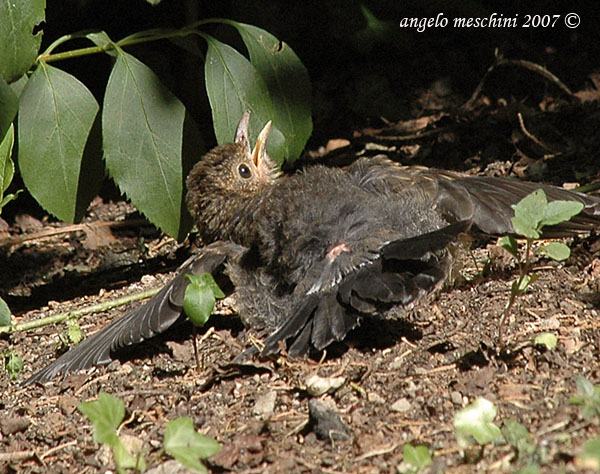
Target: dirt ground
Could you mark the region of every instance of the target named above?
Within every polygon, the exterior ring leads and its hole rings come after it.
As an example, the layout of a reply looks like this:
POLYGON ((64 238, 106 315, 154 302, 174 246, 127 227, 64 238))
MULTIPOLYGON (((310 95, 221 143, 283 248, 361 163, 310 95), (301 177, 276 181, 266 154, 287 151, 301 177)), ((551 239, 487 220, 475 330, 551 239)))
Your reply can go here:
MULTIPOLYGON (((0 448, 3 472, 104 472, 114 466, 109 452, 93 441, 91 424, 75 407, 82 401, 94 399, 101 390, 122 398, 127 408, 127 422, 120 432, 141 439, 150 465, 173 473, 176 468, 160 450, 166 422, 180 416, 190 416, 198 430, 222 442, 223 451, 208 461, 213 472, 397 472, 405 443, 428 445, 435 455, 429 472, 513 472, 521 465, 511 445, 488 445, 467 462, 456 441, 452 420, 457 411, 479 397, 485 397, 498 407, 497 425, 511 417, 524 425, 533 437, 543 472, 582 472, 573 460, 586 440, 598 435, 598 424, 581 419, 579 408, 568 403, 575 391, 575 375, 580 374, 597 383, 600 379, 600 284, 599 241, 594 237, 568 240, 574 254, 564 263, 536 260, 534 270, 541 277, 515 305, 506 331, 511 357, 496 356, 498 323, 509 294, 510 281, 516 276, 515 266, 493 242, 476 244, 472 256, 460 251, 458 258, 459 276, 443 290, 388 320, 366 321, 344 343, 331 349, 323 361, 280 359, 223 369, 252 336, 226 308, 209 323, 210 333, 199 347, 203 368, 196 370, 188 325, 135 349, 108 366, 38 386, 21 388, 18 383, 57 357, 59 325, 21 332, 0 340, 0 351, 15 350, 24 360, 25 368, 17 381, 11 381, 5 371, 1 371, 0 424, 0 448), (307 379, 313 375, 344 378, 342 386, 319 398, 326 400, 351 431, 347 440, 320 440, 309 423, 307 379), (558 347, 548 352, 530 344, 536 335, 549 332, 558 336, 558 347)), ((149 231, 141 244, 139 219, 113 232, 99 231, 93 222, 121 220, 133 210, 123 203, 107 204, 98 199, 92 206, 86 229, 33 240, 17 245, 3 255, 3 268, 11 267, 15 273, 4 273, 3 283, 15 297, 10 303, 25 308, 15 321, 19 323, 105 301, 162 284, 171 273, 148 275, 174 268, 187 252, 187 248, 149 231), (49 291, 61 299, 28 311, 28 305, 49 291), (129 285, 124 279, 140 280, 129 285)), ((124 307, 83 317, 78 324, 89 335, 128 309, 124 307)), ((66 226, 30 219, 20 219, 39 233, 66 226)))
MULTIPOLYGON (((224 304, 209 322, 199 349, 203 367, 195 366, 189 326, 185 325, 122 354, 110 365, 24 389, 18 384, 56 358, 65 324, 57 324, 0 337, 0 352, 16 351, 26 365, 16 381, 0 370, 0 469, 4 472, 97 473, 115 469, 110 453, 93 440, 91 423, 75 408, 80 402, 95 399, 101 390, 119 397, 127 408, 126 422, 119 433, 140 439, 152 472, 177 472, 177 468, 161 450, 166 422, 180 416, 190 416, 198 430, 220 441, 223 450, 207 462, 211 472, 396 473, 406 444, 425 444, 434 454, 428 473, 515 472, 532 460, 546 473, 585 471, 577 459, 586 440, 598 436, 598 419, 583 420, 580 408, 568 402, 576 392, 576 375, 600 384, 600 242, 596 235, 567 239, 573 255, 563 264, 536 258, 534 268, 540 279, 515 303, 505 330, 509 354, 497 355, 498 324, 518 269, 492 239, 474 242, 472 256, 465 249, 457 254, 457 276, 444 289, 387 320, 367 320, 321 359, 254 361, 240 367, 227 364, 260 334, 246 330, 224 304), (452 422, 457 411, 483 396, 499 408, 495 423, 501 428, 508 419, 518 420, 531 434, 536 452, 527 460, 519 459, 512 445, 499 443, 463 452, 458 446, 452 422), (321 439, 309 419, 309 401, 318 398, 326 402, 348 427, 348 439, 321 439), (315 374, 326 378, 341 377, 341 385, 322 396, 309 395, 307 380, 315 374), (550 332, 559 338, 556 349, 544 350, 531 344, 536 335, 550 332)), ((144 223, 128 204, 98 198, 94 201, 82 226, 65 226, 45 216, 20 215, 0 229, 0 289, 20 323, 108 301, 163 284, 189 253, 189 243, 178 245, 144 223)), ((469 121, 443 114, 356 130, 347 153, 388 153, 409 163, 430 164, 431 157, 445 156, 448 168, 488 174, 527 176, 531 171, 558 185, 584 177, 587 183, 598 174, 598 106, 556 107, 548 100, 535 114, 516 103, 490 108, 483 99, 481 113, 471 107, 469 121), (413 137, 417 129, 427 130, 423 140, 413 137), (546 147, 555 151, 550 162, 546 160, 546 147)), ((89 335, 128 310, 126 306, 81 317, 78 325, 89 335)), ((330 142, 330 149, 347 142, 330 142)), ((322 157, 325 148, 309 157, 322 157)))

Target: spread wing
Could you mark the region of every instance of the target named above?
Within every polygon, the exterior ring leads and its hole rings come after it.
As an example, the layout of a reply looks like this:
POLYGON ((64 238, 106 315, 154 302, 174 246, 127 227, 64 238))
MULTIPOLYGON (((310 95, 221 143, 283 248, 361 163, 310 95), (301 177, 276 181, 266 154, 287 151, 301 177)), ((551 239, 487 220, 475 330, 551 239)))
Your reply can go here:
POLYGON ((199 275, 206 272, 214 273, 227 258, 240 253, 246 249, 231 243, 217 242, 204 248, 198 253, 193 255, 180 267, 176 276, 159 292, 152 298, 81 342, 43 369, 39 371, 25 381, 24 385, 46 381, 61 373, 85 369, 97 365, 107 364, 111 362, 111 354, 121 348, 139 343, 167 330, 179 319, 183 311, 184 294, 188 283, 184 276, 189 273, 199 275))
POLYGON ((491 234, 503 234, 515 232, 510 219, 515 215, 512 206, 536 189, 543 189, 549 201, 564 200, 581 202, 585 209, 571 220, 545 230, 544 236, 563 236, 600 227, 600 198, 548 185, 498 177, 472 176, 459 173, 414 166, 403 166, 381 156, 371 158, 362 158, 349 167, 349 172, 355 176, 361 186, 382 194, 402 196, 409 194, 437 206, 442 215, 450 222, 469 220, 483 232, 491 234))
POLYGON ((460 221, 438 230, 410 238, 382 241, 377 245, 373 242, 354 242, 346 246, 333 257, 329 254, 323 259, 316 262, 295 290, 297 303, 293 307, 291 314, 279 328, 265 340, 263 355, 275 354, 279 349, 279 342, 292 339, 288 352, 291 356, 305 355, 311 347, 321 350, 333 342, 342 340, 350 330, 357 326, 362 316, 375 313, 394 304, 408 304, 434 289, 447 276, 448 260, 444 249, 471 226, 470 221, 460 221))

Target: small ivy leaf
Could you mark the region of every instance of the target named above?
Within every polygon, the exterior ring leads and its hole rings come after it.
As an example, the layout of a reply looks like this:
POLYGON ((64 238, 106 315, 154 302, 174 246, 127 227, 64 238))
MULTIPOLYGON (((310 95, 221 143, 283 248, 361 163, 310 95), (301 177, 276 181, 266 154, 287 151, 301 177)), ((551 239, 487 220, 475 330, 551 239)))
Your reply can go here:
POLYGON ((576 379, 576 384, 577 390, 580 395, 588 397, 592 397, 596 396, 597 392, 596 388, 593 383, 583 376, 579 374, 576 379))
POLYGON ((12 325, 11 313, 10 309, 6 303, 1 297, 0 299, 0 326, 8 326, 12 325))
POLYGON ((100 392, 96 401, 83 402, 78 405, 77 409, 88 418, 94 426, 94 440, 98 442, 108 444, 112 447, 115 444, 116 430, 124 419, 125 413, 125 408, 123 402, 119 399, 111 395, 104 392, 100 392))
POLYGON ((595 385, 585 377, 578 375, 576 379, 577 395, 570 397, 569 402, 572 404, 581 406, 581 414, 584 419, 590 419, 600 415, 600 385, 595 385))
POLYGON ((518 245, 515 239, 511 236, 504 236, 498 239, 497 245, 508 251, 512 255, 516 258, 519 258, 518 251, 518 245))
POLYGON ((169 422, 166 427, 164 441, 164 448, 167 453, 172 456, 185 466, 203 472, 207 472, 206 468, 200 461, 200 459, 205 459, 219 452, 222 446, 216 441, 208 437, 197 432, 194 428, 192 420, 186 417, 180 417, 169 422))
POLYGON ((18 378, 18 374, 21 372, 24 367, 24 363, 22 358, 17 354, 11 351, 6 357, 6 369, 9 375, 12 380, 16 380, 18 378))
POLYGON ((570 248, 566 245, 560 242, 550 242, 540 248, 540 252, 545 255, 554 260, 559 261, 563 261, 570 257, 571 252, 570 248))
POLYGON ((68 337, 71 344, 77 344, 82 341, 83 335, 80 327, 76 318, 67 320, 67 327, 68 337))
POLYGON ((541 222, 541 226, 549 226, 558 224, 567 221, 582 211, 584 207, 582 203, 575 201, 552 201, 545 207, 543 217, 541 222))
POLYGON ((403 449, 403 462, 407 464, 410 471, 417 472, 432 464, 433 460, 432 459, 431 453, 428 447, 424 445, 419 445, 415 447, 410 444, 406 444, 403 449))
POLYGON ((535 337, 534 341, 534 345, 538 346, 542 346, 549 350, 553 350, 557 345, 558 340, 556 335, 549 333, 545 333, 539 335, 535 337))
POLYGON ((480 397, 470 405, 464 408, 455 414, 453 424, 455 429, 455 433, 460 446, 464 448, 472 444, 473 438, 479 445, 484 445, 502 437, 500 429, 492 423, 497 414, 497 410, 493 403, 484 398, 480 397))
POLYGON ((525 426, 513 419, 507 419, 504 423, 502 433, 507 442, 517 450, 520 459, 535 452, 535 446, 532 442, 531 436, 525 426))
POLYGON ((122 469, 137 469, 137 472, 141 472, 145 471, 145 461, 142 456, 138 457, 133 456, 128 450, 121 439, 115 434, 111 436, 112 442, 108 443, 111 447, 115 463, 118 467, 117 472, 123 472, 122 469))
POLYGON ((205 273, 199 276, 190 274, 184 276, 189 283, 185 290, 184 301, 184 310, 187 315, 195 326, 202 327, 206 322, 212 313, 217 299, 225 296, 214 280, 210 273, 205 273))

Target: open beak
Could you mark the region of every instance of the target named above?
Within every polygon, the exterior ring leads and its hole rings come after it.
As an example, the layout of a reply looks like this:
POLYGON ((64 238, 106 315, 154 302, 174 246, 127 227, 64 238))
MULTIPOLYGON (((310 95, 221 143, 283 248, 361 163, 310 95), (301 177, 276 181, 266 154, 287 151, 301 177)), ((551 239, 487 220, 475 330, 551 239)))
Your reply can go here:
POLYGON ((270 131, 272 123, 273 122, 269 121, 258 135, 255 146, 252 152, 252 159, 256 167, 259 168, 261 164, 264 160, 267 155, 266 146, 270 131))
POLYGON ((251 152, 251 149, 249 139, 249 131, 248 133, 250 114, 251 114, 250 110, 246 110, 243 114, 237 126, 235 137, 235 143, 243 145, 245 153, 249 156, 251 152))

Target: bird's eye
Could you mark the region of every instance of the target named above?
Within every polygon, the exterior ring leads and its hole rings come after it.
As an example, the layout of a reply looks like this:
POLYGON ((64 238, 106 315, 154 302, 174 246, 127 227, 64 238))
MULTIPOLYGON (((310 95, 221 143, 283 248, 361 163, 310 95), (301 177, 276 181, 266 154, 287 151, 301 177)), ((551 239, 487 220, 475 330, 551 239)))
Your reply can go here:
POLYGON ((238 171, 240 176, 245 179, 249 179, 250 178, 252 174, 251 171, 247 165, 243 164, 241 164, 240 166, 239 164, 238 171))

